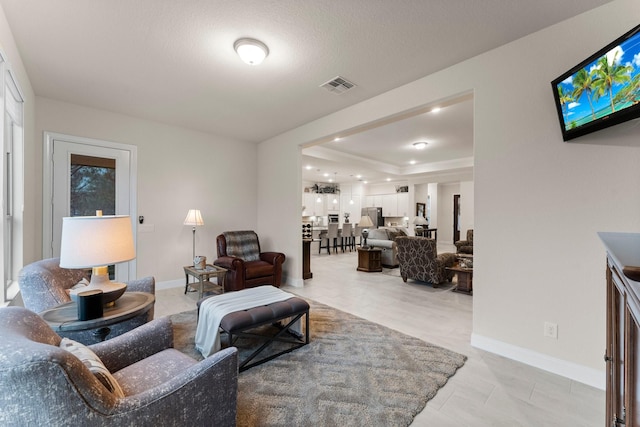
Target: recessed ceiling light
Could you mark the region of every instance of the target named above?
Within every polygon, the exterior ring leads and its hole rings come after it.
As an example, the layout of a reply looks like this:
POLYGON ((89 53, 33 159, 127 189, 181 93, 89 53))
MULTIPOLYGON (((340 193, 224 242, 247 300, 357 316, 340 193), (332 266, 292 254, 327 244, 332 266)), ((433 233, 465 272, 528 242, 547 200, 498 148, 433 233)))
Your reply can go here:
POLYGON ((362 182, 365 184, 368 184, 368 181, 366 180, 362 182))
POLYGON ((441 111, 441 108, 439 107, 435 107, 431 109, 432 114, 433 113, 437 113, 441 111))
POLYGON ((408 162, 412 165, 415 165, 416 163, 416 161, 414 160, 410 160, 410 162, 408 162))
POLYGON ((312 168, 312 166, 308 165, 304 168, 306 168, 306 170, 311 170, 312 168))
POLYGON ((335 143, 336 142, 341 140, 341 138, 339 137, 335 137, 337 138, 334 138, 335 143))
POLYGON ((417 149, 423 149, 427 146, 427 142, 421 141, 419 142, 417 142, 413 143, 413 146, 417 149))
POLYGON ((391 181, 391 178, 386 178, 386 180, 387 182, 391 181))
POLYGON ((247 38, 238 39, 234 44, 234 48, 237 53, 244 62, 250 65, 259 65, 269 55, 269 50, 266 45, 258 40, 247 38))
POLYGON ((328 177, 330 175, 328 173, 324 173, 323 175, 324 177, 328 177))
POLYGON ((361 177, 362 179, 362 175, 358 174, 357 176, 356 174, 356 178, 360 179, 361 177))

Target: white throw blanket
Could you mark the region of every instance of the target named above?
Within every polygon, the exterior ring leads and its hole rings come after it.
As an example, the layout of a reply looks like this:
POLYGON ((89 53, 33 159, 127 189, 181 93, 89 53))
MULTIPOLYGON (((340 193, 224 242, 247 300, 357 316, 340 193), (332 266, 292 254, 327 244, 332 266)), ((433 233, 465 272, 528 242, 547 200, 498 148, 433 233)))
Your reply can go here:
POLYGON ((256 307, 286 300, 296 296, 272 286, 257 286, 259 287, 245 289, 212 297, 205 300, 200 304, 199 315, 195 339, 196 348, 205 358, 220 350, 221 346, 219 328, 221 321, 225 315, 238 311, 250 309, 256 307))

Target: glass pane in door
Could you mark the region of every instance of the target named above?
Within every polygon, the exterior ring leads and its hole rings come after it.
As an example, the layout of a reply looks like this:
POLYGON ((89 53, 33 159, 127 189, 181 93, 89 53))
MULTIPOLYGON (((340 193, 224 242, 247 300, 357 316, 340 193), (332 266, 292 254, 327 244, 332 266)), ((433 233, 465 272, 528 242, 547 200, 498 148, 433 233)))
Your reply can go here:
MULTIPOLYGON (((71 154, 70 177, 70 216, 94 216, 99 209, 103 215, 115 215, 116 205, 116 163, 115 159, 88 156, 75 154, 71 154)), ((110 279, 115 279, 115 265, 108 265, 110 279)))
POLYGON ((96 214, 96 210, 102 210, 103 215, 115 215, 116 201, 116 159, 71 154, 70 181, 70 216, 92 216, 96 214))

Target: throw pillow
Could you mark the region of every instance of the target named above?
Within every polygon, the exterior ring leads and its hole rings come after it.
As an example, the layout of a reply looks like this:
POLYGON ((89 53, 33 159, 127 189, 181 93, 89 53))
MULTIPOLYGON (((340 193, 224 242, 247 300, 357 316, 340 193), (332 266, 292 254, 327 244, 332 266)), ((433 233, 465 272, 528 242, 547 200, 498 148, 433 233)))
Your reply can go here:
POLYGON ((59 347, 71 353, 80 360, 109 391, 119 398, 124 398, 125 396, 122 389, 115 379, 104 365, 96 354, 84 345, 68 338, 62 338, 62 340, 59 347))

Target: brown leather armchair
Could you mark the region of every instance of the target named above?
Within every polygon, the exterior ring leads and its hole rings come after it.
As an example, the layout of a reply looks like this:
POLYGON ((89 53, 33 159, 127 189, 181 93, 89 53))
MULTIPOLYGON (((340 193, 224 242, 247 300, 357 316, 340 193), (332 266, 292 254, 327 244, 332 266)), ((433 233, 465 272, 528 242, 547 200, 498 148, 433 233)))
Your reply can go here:
POLYGON ((285 254, 277 252, 261 252, 257 234, 253 231, 229 231, 218 235, 216 239, 218 257, 213 264, 227 269, 225 281, 225 291, 234 291, 262 285, 272 285, 280 288, 282 273, 282 265, 285 260, 285 254))

